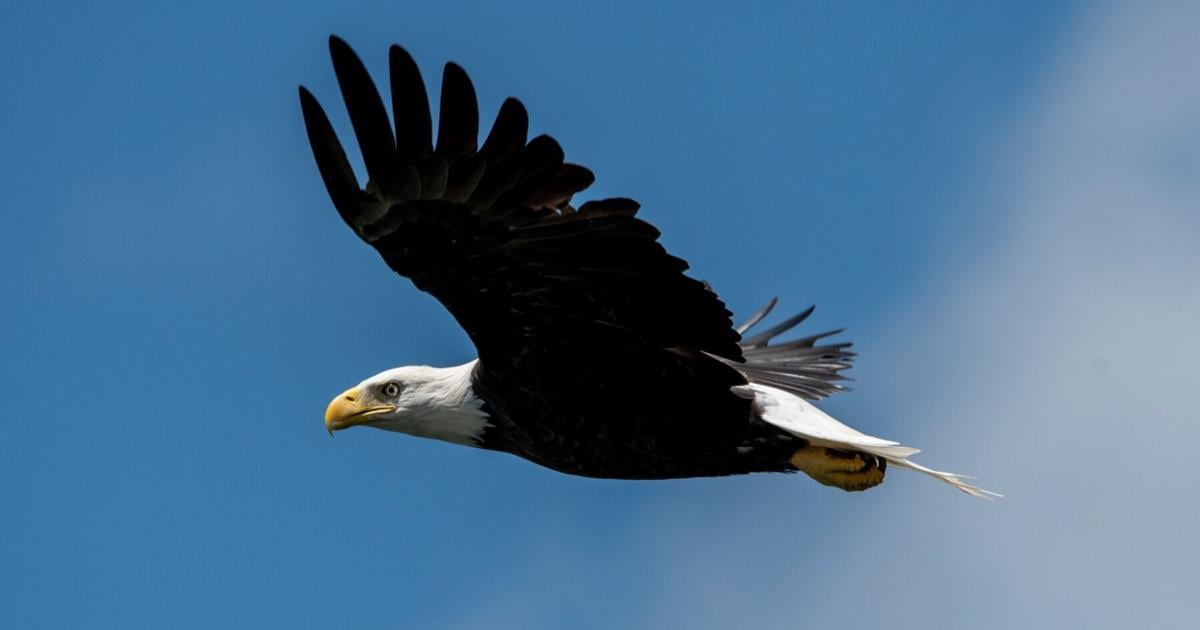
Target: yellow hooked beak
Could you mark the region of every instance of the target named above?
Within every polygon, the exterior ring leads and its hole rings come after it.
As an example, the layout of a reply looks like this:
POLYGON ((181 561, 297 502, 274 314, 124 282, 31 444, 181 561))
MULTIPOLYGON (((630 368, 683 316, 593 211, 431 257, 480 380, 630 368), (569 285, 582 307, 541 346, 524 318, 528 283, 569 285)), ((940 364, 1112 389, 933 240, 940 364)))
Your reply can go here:
POLYGON ((358 388, 351 388, 334 398, 328 406, 325 415, 325 424, 328 432, 332 435, 334 431, 340 430, 354 426, 369 423, 374 416, 384 413, 389 413, 397 408, 393 405, 367 404, 358 388))

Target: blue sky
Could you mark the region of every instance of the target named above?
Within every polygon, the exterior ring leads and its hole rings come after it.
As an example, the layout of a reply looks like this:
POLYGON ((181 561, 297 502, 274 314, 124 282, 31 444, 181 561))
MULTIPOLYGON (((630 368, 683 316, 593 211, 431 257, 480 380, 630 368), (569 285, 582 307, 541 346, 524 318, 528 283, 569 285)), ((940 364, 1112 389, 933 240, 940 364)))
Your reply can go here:
POLYGON ((884 625, 891 627, 1124 627, 1183 624, 1190 614, 1199 521, 1194 489, 1200 306, 1200 85, 1194 77, 1196 8, 1185 4, 957 3, 769 6, 732 10, 719 3, 609 3, 585 9, 560 3, 245 3, 244 7, 11 2, 0 30, 4 88, 0 92, 0 181, 6 200, 0 239, 0 393, 6 401, 0 455, 0 627, 350 627, 551 628, 884 625), (456 365, 473 356, 467 339, 438 304, 395 276, 344 228, 325 196, 303 134, 295 86, 309 86, 347 132, 324 42, 331 31, 346 38, 381 78, 389 43, 405 44, 434 83, 445 60, 458 60, 473 77, 487 115, 509 94, 527 103, 535 132, 549 132, 599 177, 593 194, 635 196, 676 253, 744 315, 775 294, 789 310, 818 304, 813 327, 846 327, 860 354, 854 390, 824 407, 858 428, 924 448, 922 463, 971 474, 1009 497, 993 505, 967 498, 923 477, 894 473, 880 489, 849 496, 791 475, 643 483, 568 478, 507 456, 362 429, 327 437, 320 418, 331 395, 394 364, 456 365))

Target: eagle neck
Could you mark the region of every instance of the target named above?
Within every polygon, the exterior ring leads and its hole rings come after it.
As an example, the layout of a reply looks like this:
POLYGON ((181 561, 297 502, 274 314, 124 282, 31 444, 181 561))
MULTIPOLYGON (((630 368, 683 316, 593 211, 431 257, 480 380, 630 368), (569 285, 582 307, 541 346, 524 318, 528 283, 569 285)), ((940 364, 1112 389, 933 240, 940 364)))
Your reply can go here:
POLYGON ((403 430, 409 434, 470 446, 480 446, 484 433, 490 425, 488 415, 483 406, 483 401, 475 394, 472 377, 477 361, 472 361, 462 365, 445 368, 435 368, 437 374, 431 380, 432 387, 427 388, 428 396, 423 412, 412 414, 403 430))

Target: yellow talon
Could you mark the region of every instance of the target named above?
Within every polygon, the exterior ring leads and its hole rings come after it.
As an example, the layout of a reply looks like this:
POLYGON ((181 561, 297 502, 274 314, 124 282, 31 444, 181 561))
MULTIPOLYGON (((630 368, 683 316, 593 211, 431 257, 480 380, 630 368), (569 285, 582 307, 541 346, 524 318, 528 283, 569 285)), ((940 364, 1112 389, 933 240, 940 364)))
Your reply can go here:
POLYGON ((816 446, 807 446, 796 451, 789 460, 792 465, 823 485, 835 487, 848 491, 858 491, 865 490, 880 484, 884 479, 886 464, 884 460, 858 452, 844 451, 816 446))

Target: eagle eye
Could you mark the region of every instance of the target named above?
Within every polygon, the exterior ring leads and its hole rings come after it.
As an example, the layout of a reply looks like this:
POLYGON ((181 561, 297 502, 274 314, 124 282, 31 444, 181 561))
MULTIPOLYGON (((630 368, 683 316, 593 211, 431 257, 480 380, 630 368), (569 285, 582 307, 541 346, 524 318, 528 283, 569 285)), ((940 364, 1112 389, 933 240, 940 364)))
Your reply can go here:
POLYGON ((389 398, 396 398, 400 393, 402 388, 399 382, 395 381, 391 381, 385 384, 384 384, 381 390, 384 395, 389 398))

